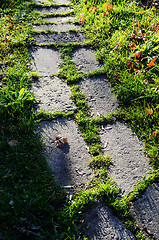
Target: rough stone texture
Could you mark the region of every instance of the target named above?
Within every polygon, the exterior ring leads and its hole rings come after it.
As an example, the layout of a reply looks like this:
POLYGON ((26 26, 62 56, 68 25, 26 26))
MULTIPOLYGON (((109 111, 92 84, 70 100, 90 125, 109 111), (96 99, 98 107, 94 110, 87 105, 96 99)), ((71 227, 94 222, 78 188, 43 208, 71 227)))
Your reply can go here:
POLYGON ((95 58, 95 54, 93 50, 89 48, 79 48, 74 51, 73 50, 72 58, 75 63, 76 63, 80 70, 81 70, 86 73, 91 72, 98 69, 100 65, 99 64, 97 60, 95 58))
POLYGON ((33 71, 37 71, 43 75, 45 76, 51 74, 56 73, 59 69, 60 58, 57 49, 53 48, 43 47, 33 47, 29 49, 29 52, 31 56, 31 60, 32 69, 33 71))
POLYGON ((45 22, 56 23, 65 23, 69 21, 73 22, 75 19, 75 17, 73 16, 66 16, 64 17, 51 17, 43 18, 43 20, 47 21, 45 22))
POLYGON ((88 213, 85 214, 85 220, 86 218, 84 225, 85 227, 89 226, 84 235, 86 237, 90 240, 135 240, 135 238, 130 231, 129 231, 125 228, 123 224, 113 213, 111 209, 109 209, 107 205, 102 201, 101 201, 94 204, 88 213))
POLYGON ((72 32, 68 33, 57 33, 41 34, 43 33, 34 35, 34 37, 36 41, 37 44, 46 43, 46 44, 49 43, 67 43, 72 42, 70 43, 74 43, 78 42, 76 43, 84 42, 85 40, 85 36, 81 33, 75 32, 72 32))
POLYGON ((72 9, 68 6, 56 6, 52 7, 36 7, 36 10, 42 13, 63 13, 72 11, 72 9))
POLYGON ((41 110, 50 111, 55 111, 53 112, 60 111, 64 111, 66 112, 70 110, 76 111, 76 107, 70 97, 71 92, 70 89, 66 83, 60 79, 56 77, 48 78, 50 77, 44 77, 46 78, 42 78, 32 84, 31 90, 33 91, 37 98, 38 103, 36 106, 36 110, 43 109, 41 110))
POLYGON ((141 181, 141 176, 143 176, 153 169, 148 165, 148 159, 146 159, 142 150, 143 146, 133 131, 129 128, 127 124, 123 122, 117 122, 113 124, 109 124, 101 129, 100 133, 101 135, 101 141, 104 148, 104 154, 108 154, 112 156, 113 160, 112 159, 112 164, 109 169, 108 175, 113 178, 120 187, 122 187, 122 194, 127 194, 133 190, 133 188, 140 179, 141 181))
POLYGON ((38 4, 42 4, 49 3, 49 1, 45 0, 35 0, 38 4))
POLYGON ((86 148, 86 145, 80 133, 76 124, 73 120, 60 119, 49 122, 45 121, 40 123, 38 127, 39 132, 43 137, 45 144, 45 151, 44 153, 46 157, 48 163, 52 170, 55 174, 55 179, 63 185, 67 186, 74 185, 79 186, 88 182, 92 175, 92 171, 88 166, 88 162, 91 158, 86 148), (55 146, 54 139, 59 135, 68 139, 68 144, 66 144, 64 148, 60 148, 55 146))
POLYGON ((57 4, 69 4, 72 3, 68 0, 54 0, 54 3, 57 4))
POLYGON ((80 90, 86 95, 88 104, 90 106, 91 116, 95 117, 99 117, 101 115, 106 115, 117 109, 118 105, 117 101, 114 95, 113 95, 111 86, 106 77, 100 76, 96 76, 98 77, 93 77, 89 79, 84 79, 84 80, 80 82, 79 87, 80 85, 80 90))
POLYGON ((159 239, 159 181, 158 183, 154 183, 150 186, 148 187, 143 196, 136 201, 132 206, 130 209, 130 213, 139 226, 139 227, 155 237, 156 240, 159 239))
POLYGON ((79 29, 79 26, 72 24, 74 23, 68 23, 66 24, 62 23, 64 24, 48 24, 38 25, 34 25, 33 28, 34 29, 38 31, 45 30, 50 30, 59 32, 64 31, 66 31, 74 29, 76 30, 79 29))

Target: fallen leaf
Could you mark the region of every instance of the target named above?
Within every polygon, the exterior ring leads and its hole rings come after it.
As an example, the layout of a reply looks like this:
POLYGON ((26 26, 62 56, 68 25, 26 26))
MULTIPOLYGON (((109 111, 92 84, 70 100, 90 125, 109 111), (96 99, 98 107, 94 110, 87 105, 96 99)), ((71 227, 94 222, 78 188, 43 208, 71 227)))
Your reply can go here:
POLYGON ((95 6, 92 11, 93 15, 96 11, 97 9, 95 6))
POLYGON ((136 50, 137 46, 135 43, 130 44, 129 46, 133 51, 136 50))
POLYGON ((129 68, 132 68, 133 66, 133 65, 132 61, 131 61, 127 59, 126 63, 129 68))
POLYGON ((59 135, 59 136, 56 137, 55 144, 57 147, 64 148, 64 147, 68 142, 67 138, 65 138, 59 135))
POLYGON ((14 139, 12 141, 11 139, 8 143, 10 147, 16 147, 18 145, 18 141, 14 139))
POLYGON ((136 58, 136 59, 141 60, 144 56, 142 52, 140 51, 135 52, 134 54, 136 58))
POLYGON ((153 66, 155 65, 156 57, 154 57, 148 65, 148 67, 153 66))
POLYGON ((158 134, 158 131, 154 131, 152 134, 153 138, 154 137, 158 134))
POLYGON ((8 27, 11 28, 13 27, 13 24, 11 22, 8 27))
POLYGON ((109 3, 105 3, 104 5, 106 12, 110 12, 109 11, 113 10, 113 5, 112 5, 109 3))
POLYGON ((152 109, 146 108, 147 114, 152 115, 153 113, 153 109, 151 108, 152 109))
POLYGON ((80 17, 79 24, 83 26, 84 26, 84 24, 86 20, 84 17, 80 17))

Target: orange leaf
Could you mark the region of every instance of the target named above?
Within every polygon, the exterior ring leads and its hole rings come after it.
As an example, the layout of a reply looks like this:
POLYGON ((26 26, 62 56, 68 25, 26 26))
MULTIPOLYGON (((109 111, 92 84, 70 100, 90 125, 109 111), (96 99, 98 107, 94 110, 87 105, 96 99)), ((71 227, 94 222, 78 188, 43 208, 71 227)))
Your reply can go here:
POLYGON ((84 17, 81 17, 79 21, 79 24, 83 26, 86 20, 84 17))
POLYGON ((150 66, 154 66, 155 65, 156 57, 154 57, 148 65, 150 68, 150 66))
POLYGON ((135 45, 137 44, 133 43, 130 45, 128 46, 131 47, 133 51, 138 47, 135 45))
POLYGON ((153 132, 152 135, 154 138, 158 133, 157 129, 156 131, 153 132))
POLYGON ((8 27, 11 28, 13 27, 13 24, 11 22, 8 27))
POLYGON ((134 54, 136 58, 136 59, 141 60, 143 57, 144 56, 142 52, 140 51, 135 52, 134 54))
POLYGON ((146 108, 147 114, 152 115, 153 113, 153 109, 151 108, 152 109, 146 108))
POLYGON ((133 65, 132 61, 131 61, 127 59, 126 63, 129 68, 132 68, 133 66, 133 65))
POLYGON ((109 3, 105 3, 104 5, 106 12, 110 12, 109 11, 113 10, 113 5, 112 5, 109 3))
POLYGON ((96 11, 97 9, 95 6, 92 11, 93 15, 96 11))

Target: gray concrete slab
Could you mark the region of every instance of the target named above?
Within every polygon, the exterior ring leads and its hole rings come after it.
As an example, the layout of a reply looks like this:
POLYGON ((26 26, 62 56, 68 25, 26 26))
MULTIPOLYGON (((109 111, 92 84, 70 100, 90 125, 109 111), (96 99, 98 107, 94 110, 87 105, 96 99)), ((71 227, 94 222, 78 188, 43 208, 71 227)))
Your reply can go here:
POLYGON ((95 57, 95 53, 92 49, 88 48, 78 48, 74 50, 72 54, 72 58, 74 62, 75 62, 79 69, 86 73, 91 72, 98 69, 100 66, 98 62, 95 57))
POLYGON ((42 13, 64 13, 72 11, 72 8, 69 6, 56 6, 52 7, 36 7, 36 10, 42 13))
POLYGON ((107 77, 101 76, 97 76, 91 78, 82 80, 79 84, 80 90, 80 91, 86 95, 87 101, 90 108, 92 118, 93 117, 98 117, 101 115, 105 115, 109 114, 113 111, 117 110, 118 106, 118 103, 116 98, 112 91, 111 85, 110 84, 106 78, 107 77))
POLYGON ((86 147, 86 145, 76 124, 73 120, 65 119, 57 119, 59 120, 41 122, 37 129, 43 138, 45 144, 45 148, 44 153, 46 157, 47 161, 55 176, 56 181, 67 187, 76 185, 78 187, 82 185, 87 183, 92 176, 92 171, 88 166, 88 162, 91 158, 86 147), (68 139, 68 143, 63 147, 65 148, 60 148, 56 146, 54 140, 59 135, 68 139))
POLYGON ((134 219, 137 223, 140 228, 147 233, 151 238, 153 235, 153 239, 159 240, 159 181, 158 183, 154 183, 147 188, 147 189, 141 198, 140 198, 134 203, 130 209, 130 213, 134 219))
POLYGON ((54 3, 57 4, 70 4, 72 2, 68 0, 54 0, 54 3))
POLYGON ((70 89, 66 83, 66 82, 56 77, 44 77, 46 78, 41 78, 37 81, 32 84, 31 89, 35 94, 38 102, 35 107, 38 112, 41 109, 47 111, 51 111, 55 112, 59 111, 63 111, 67 112, 73 110, 73 111, 77 110, 75 105, 70 97, 71 93, 70 89))
POLYGON ((113 159, 108 172, 108 176, 113 178, 120 187, 122 187, 122 193, 123 195, 127 194, 132 191, 134 187, 141 178, 141 177, 148 173, 152 169, 149 164, 147 159, 144 154, 142 150, 143 146, 133 131, 129 128, 127 124, 123 122, 116 122, 113 124, 109 124, 105 126, 100 130, 101 140, 104 150, 104 154, 110 154, 113 159))
POLYGON ((86 40, 85 36, 81 33, 77 32, 71 32, 69 33, 50 33, 46 34, 42 33, 34 35, 35 40, 37 44, 45 44, 54 43, 58 44, 63 43, 80 43, 85 41, 86 40))
POLYGON ((46 30, 44 31, 50 30, 59 32, 63 31, 74 30, 80 29, 78 28, 80 27, 72 23, 64 23, 60 24, 49 24, 35 25, 33 26, 33 30, 39 31, 46 30))
POLYGON ((33 71, 37 71, 41 74, 45 76, 49 75, 50 74, 56 74, 59 69, 60 58, 58 50, 56 48, 42 47, 31 47, 29 50, 29 51, 31 58, 31 66, 33 71))
POLYGON ((50 17, 42 18, 44 21, 52 23, 65 23, 69 21, 72 22, 75 20, 75 16, 63 16, 59 17, 50 17))
POLYGON ((112 210, 108 208, 108 206, 102 201, 100 201, 95 203, 89 211, 85 214, 85 220, 84 227, 88 227, 88 230, 86 230, 84 236, 91 240, 135 240, 135 238, 131 232, 125 228, 125 227, 121 221, 113 214, 112 210))

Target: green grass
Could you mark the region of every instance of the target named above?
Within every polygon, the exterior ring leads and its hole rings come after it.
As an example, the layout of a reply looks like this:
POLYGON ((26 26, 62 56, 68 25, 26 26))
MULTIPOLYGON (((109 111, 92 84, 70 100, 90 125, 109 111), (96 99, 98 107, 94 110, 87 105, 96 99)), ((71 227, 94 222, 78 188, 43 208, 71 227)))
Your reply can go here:
MULTIPOLYGON (((158 67, 159 59, 157 58, 159 50, 158 46, 159 38, 158 28, 159 17, 156 9, 151 7, 143 9, 133 3, 120 0, 107 2, 98 1, 74 1, 74 11, 77 16, 77 24, 82 16, 85 20, 83 28, 89 40, 83 44, 60 44, 62 63, 58 76, 66 80, 71 89, 71 96, 77 107, 77 112, 62 112, 52 113, 41 111, 37 114, 32 110, 33 104, 36 100, 34 94, 29 90, 29 86, 33 80, 40 76, 36 73, 30 73, 30 64, 28 49, 33 40, 31 35, 32 23, 38 21, 38 14, 33 10, 37 4, 33 1, 20 0, 15 2, 11 0, 2 0, 0 12, 1 16, 0 21, 0 124, 1 131, 0 138, 1 182, 1 210, 0 219, 2 223, 1 230, 3 239, 71 239, 82 238, 80 226, 83 212, 87 210, 97 199, 103 199, 119 218, 124 222, 125 226, 133 232, 137 239, 147 239, 142 232, 131 220, 129 216, 129 209, 132 203, 142 195, 148 186, 159 179, 158 173, 159 161, 158 157, 159 141, 159 88, 158 67), (72 201, 68 201, 68 197, 61 187, 56 185, 53 174, 48 167, 42 153, 43 144, 36 132, 36 123, 45 120, 52 120, 58 118, 73 118, 78 124, 80 130, 89 148, 92 158, 90 164, 96 175, 89 183, 87 188, 75 194, 72 201), (145 142, 145 150, 155 171, 149 176, 143 178, 129 196, 121 198, 117 184, 107 178, 107 170, 112 161, 110 156, 103 156, 98 129, 102 124, 114 121, 116 119, 123 119, 129 122, 139 138, 145 142), (113 87, 119 102, 122 108, 108 116, 102 116, 98 118, 91 118, 85 95, 79 89, 78 84, 81 78, 102 74, 106 74, 113 87), (71 58, 71 53, 76 46, 89 46, 93 46, 96 50, 98 60, 103 64, 102 70, 86 74, 78 70, 71 58)), ((53 6, 53 0, 46 5, 53 6)))

